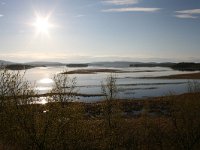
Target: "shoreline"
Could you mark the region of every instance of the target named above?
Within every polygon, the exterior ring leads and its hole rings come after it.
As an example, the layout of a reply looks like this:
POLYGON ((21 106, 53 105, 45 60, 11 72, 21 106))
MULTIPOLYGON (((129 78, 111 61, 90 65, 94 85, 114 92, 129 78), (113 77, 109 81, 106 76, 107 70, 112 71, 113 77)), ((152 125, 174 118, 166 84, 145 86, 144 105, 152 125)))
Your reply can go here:
POLYGON ((196 72, 198 73, 192 73, 180 74, 176 74, 165 76, 150 77, 142 77, 138 79, 198 79, 196 80, 200 79, 200 72, 196 72))
MULTIPOLYGON (((170 105, 172 101, 179 101, 187 99, 199 98, 200 96, 200 92, 195 92, 197 93, 187 93, 176 95, 170 95, 157 97, 153 97, 138 99, 117 99, 117 98, 111 101, 110 101, 114 107, 115 106, 119 107, 121 110, 122 116, 126 118, 137 118, 141 116, 145 111, 147 111, 149 116, 155 117, 156 116, 167 116, 169 115, 169 111, 170 105)), ((102 108, 105 106, 106 100, 101 100, 103 101, 89 102, 83 102, 75 101, 67 102, 68 106, 71 106, 82 105, 87 113, 86 112, 86 116, 90 118, 97 117, 102 117, 103 111, 102 113, 102 108)), ((50 103, 42 104, 36 104, 44 107, 50 105, 54 104, 55 102, 49 102, 50 103)), ((60 103, 58 102, 56 102, 56 103, 60 103)))

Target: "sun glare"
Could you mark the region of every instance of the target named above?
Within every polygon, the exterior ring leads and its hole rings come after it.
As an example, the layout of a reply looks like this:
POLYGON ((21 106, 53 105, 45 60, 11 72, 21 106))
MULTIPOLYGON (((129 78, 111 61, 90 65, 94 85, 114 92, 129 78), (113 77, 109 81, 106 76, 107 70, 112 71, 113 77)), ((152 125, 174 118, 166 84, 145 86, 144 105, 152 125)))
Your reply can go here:
POLYGON ((48 35, 49 33, 50 28, 54 27, 53 26, 49 21, 49 17, 50 17, 49 15, 44 17, 45 16, 37 15, 36 14, 36 18, 34 23, 31 24, 35 27, 36 31, 37 36, 39 34, 44 34, 48 35))

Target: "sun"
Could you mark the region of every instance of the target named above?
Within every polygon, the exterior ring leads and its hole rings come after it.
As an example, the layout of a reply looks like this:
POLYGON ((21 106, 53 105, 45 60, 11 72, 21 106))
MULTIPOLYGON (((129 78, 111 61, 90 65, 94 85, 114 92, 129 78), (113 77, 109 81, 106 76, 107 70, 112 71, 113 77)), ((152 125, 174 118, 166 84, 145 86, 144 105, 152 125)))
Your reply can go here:
POLYGON ((37 18, 36 23, 35 21, 34 25, 39 33, 47 33, 49 29, 50 25, 47 19, 45 18, 37 18))
POLYGON ((48 35, 49 33, 50 28, 54 27, 53 26, 49 21, 50 16, 49 15, 45 16, 42 16, 37 14, 35 20, 32 24, 33 27, 35 27, 36 33, 38 35, 43 34, 41 35, 45 34, 48 35))

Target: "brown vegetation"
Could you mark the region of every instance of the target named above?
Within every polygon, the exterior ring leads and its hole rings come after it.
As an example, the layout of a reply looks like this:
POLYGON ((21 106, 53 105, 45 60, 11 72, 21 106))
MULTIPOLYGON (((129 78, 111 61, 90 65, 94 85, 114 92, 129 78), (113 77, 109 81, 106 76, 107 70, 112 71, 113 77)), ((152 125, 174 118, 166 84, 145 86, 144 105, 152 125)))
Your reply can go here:
POLYGON ((167 79, 200 79, 200 72, 196 73, 179 74, 166 76, 156 77, 154 78, 167 79))
POLYGON ((103 73, 133 73, 148 72, 158 72, 155 70, 151 70, 137 71, 128 71, 116 69, 75 69, 77 70, 67 71, 62 74, 88 74, 103 73))
POLYGON ((104 73, 112 73, 110 72, 116 73, 120 73, 125 71, 114 69, 76 69, 78 70, 68 71, 67 71, 62 74, 90 74, 101 73, 99 72, 104 73))

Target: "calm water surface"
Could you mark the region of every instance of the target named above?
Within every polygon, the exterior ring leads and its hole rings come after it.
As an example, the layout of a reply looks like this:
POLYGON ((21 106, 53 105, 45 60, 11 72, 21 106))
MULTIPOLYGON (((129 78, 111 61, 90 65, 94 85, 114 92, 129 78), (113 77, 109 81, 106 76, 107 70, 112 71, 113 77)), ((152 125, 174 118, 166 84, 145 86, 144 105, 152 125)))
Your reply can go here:
MULTIPOLYGON (((166 95, 172 92, 178 94, 182 93, 187 92, 187 84, 188 80, 181 80, 173 79, 175 80, 161 79, 140 79, 140 77, 150 77, 163 76, 175 74, 189 73, 190 72, 175 71, 169 68, 157 67, 143 67, 133 68, 127 67, 129 68, 116 68, 125 71, 137 71, 139 72, 123 73, 117 73, 117 83, 119 92, 118 97, 122 99, 125 98, 131 99, 136 98, 153 97, 166 95)), ((68 68, 63 66, 61 67, 44 67, 34 68, 27 71, 25 77, 28 80, 36 84, 36 89, 40 93, 45 93, 52 89, 51 88, 53 83, 52 79, 51 79, 53 75, 61 72, 66 69, 69 71, 77 69, 83 69, 85 68, 68 68)), ((94 74, 82 74, 68 75, 71 77, 77 77, 77 85, 80 93, 87 94, 101 94, 101 81, 104 80, 109 73, 98 73, 94 74)), ((90 102, 104 99, 101 97, 79 97, 78 99, 79 101, 90 102)), ((106 67, 88 67, 84 69, 87 69, 104 68, 106 67)), ((108 68, 111 69, 117 69, 115 68, 108 68)))

